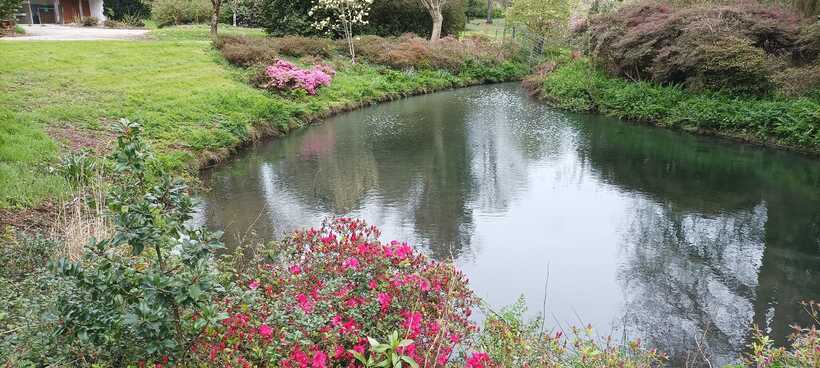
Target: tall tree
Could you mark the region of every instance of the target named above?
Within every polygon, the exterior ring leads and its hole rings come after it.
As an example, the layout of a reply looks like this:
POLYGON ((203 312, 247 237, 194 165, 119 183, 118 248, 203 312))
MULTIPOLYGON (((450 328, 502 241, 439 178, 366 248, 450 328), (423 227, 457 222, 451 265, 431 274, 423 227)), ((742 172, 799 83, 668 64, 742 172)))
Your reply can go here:
POLYGON ((437 41, 440 37, 442 28, 443 20, 442 9, 445 4, 447 0, 419 0, 424 8, 428 11, 432 19, 432 29, 430 41, 437 41))
POLYGON ((218 25, 220 13, 221 6, 224 0, 211 0, 213 11, 211 19, 210 29, 210 33, 211 37, 216 37, 218 34, 218 25))
POLYGON ((494 14, 493 0, 487 0, 487 12, 486 23, 488 24, 492 24, 493 22, 493 12, 494 14))

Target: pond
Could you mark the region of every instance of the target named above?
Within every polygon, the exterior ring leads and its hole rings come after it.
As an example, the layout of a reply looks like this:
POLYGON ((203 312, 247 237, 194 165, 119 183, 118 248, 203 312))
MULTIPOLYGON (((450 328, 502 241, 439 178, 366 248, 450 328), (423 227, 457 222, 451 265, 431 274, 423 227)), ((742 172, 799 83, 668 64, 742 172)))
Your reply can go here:
POLYGON ((531 99, 514 83, 455 90, 400 100, 339 115, 313 126, 245 150, 229 163, 205 172, 202 179, 210 190, 202 194, 202 220, 211 228, 225 230, 228 245, 245 238, 272 239, 296 228, 315 226, 333 216, 359 217, 381 227, 385 240, 406 240, 436 259, 455 261, 469 276, 473 289, 494 308, 513 303, 523 294, 531 316, 542 314, 552 328, 592 324, 598 335, 631 336, 669 353, 677 366, 700 344, 718 365, 736 360, 743 351, 755 323, 783 342, 792 322, 807 322, 799 301, 820 298, 820 161, 784 152, 623 122, 609 117, 564 113, 531 99))

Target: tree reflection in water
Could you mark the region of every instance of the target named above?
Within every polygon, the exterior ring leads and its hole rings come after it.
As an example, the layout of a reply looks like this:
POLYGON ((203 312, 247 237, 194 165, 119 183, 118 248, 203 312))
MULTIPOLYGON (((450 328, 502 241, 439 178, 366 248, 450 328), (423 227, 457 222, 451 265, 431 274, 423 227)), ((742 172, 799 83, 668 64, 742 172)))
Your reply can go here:
POLYGON ((820 295, 820 163, 790 154, 619 122, 611 118, 565 114, 531 101, 514 85, 483 87, 419 97, 348 113, 282 139, 259 145, 229 164, 205 174, 203 181, 214 190, 204 193, 206 222, 212 227, 225 229, 229 245, 250 231, 267 240, 298 227, 314 226, 329 216, 356 216, 380 226, 390 239, 408 240, 438 259, 456 259, 472 276, 475 288, 494 296, 525 292, 536 312, 540 310, 544 278, 542 266, 550 262, 564 274, 553 275, 549 313, 562 315, 562 307, 614 326, 599 326, 598 331, 642 337, 682 362, 699 342, 717 364, 735 360, 748 341, 750 327, 755 322, 783 341, 791 321, 804 321, 798 301, 820 295))

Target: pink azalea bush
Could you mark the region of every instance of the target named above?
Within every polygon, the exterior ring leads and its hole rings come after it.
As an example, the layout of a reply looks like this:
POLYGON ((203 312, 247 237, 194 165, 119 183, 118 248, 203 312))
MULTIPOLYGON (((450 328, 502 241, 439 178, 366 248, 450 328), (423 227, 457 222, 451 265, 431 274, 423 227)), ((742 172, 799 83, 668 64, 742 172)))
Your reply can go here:
POLYGON ((285 60, 277 59, 275 63, 266 67, 264 71, 263 82, 259 85, 263 88, 270 90, 286 91, 301 90, 305 91, 308 95, 315 95, 321 86, 329 86, 335 73, 333 68, 324 64, 318 64, 309 69, 302 69, 293 64, 285 60))
POLYGON ((396 331, 402 339, 412 340, 411 344, 400 347, 399 353, 412 359, 422 367, 442 367, 457 361, 470 368, 492 367, 490 357, 483 353, 460 356, 462 342, 476 332, 476 325, 469 320, 477 299, 468 287, 466 277, 451 265, 437 262, 417 253, 407 243, 380 243, 378 229, 359 220, 339 219, 324 224, 321 228, 296 231, 278 247, 279 254, 275 262, 261 263, 252 274, 245 276, 241 293, 224 301, 224 307, 229 316, 218 328, 210 329, 195 347, 196 353, 215 366, 276 366, 290 368, 361 367, 352 353, 375 354, 367 338, 381 339, 396 331))

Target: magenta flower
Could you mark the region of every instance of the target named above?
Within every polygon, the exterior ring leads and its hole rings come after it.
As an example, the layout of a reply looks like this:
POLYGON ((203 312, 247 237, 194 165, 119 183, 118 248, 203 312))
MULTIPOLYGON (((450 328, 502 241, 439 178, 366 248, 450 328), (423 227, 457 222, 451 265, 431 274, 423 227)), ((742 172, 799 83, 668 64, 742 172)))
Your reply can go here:
POLYGON ((289 267, 289 272, 294 275, 300 274, 302 271, 301 267, 298 265, 293 265, 289 267))
POLYGON ((315 303, 312 301, 310 299, 306 294, 301 293, 296 296, 296 298, 297 302, 300 308, 306 313, 311 313, 313 309, 313 307, 315 303))
POLYGON ((465 368, 485 368, 485 363, 490 362, 489 354, 482 352, 473 352, 471 356, 467 360, 465 368))
POLYGON ((391 303, 392 299, 391 295, 387 293, 381 292, 379 294, 378 292, 377 300, 380 305, 382 313, 383 312, 385 312, 389 307, 391 303))
POLYGON ((269 340, 272 336, 273 331, 271 327, 265 324, 262 324, 258 329, 258 331, 259 335, 269 340))
POLYGON ((257 280, 255 279, 249 282, 248 286, 251 290, 255 290, 256 289, 260 286, 260 282, 257 280))
POLYGON ((316 353, 315 351, 312 361, 311 368, 327 368, 327 355, 322 351, 317 351, 316 353))
POLYGON ((357 258, 353 257, 349 257, 343 262, 342 266, 346 269, 355 270, 357 269, 359 265, 359 261, 357 258))
POLYGON ((317 65, 310 69, 302 69, 289 62, 282 60, 277 60, 274 65, 268 66, 265 70, 265 75, 269 78, 268 82, 262 85, 263 88, 282 90, 286 91, 298 89, 304 90, 310 95, 315 95, 320 87, 331 85, 332 75, 336 73, 332 68, 317 65))

